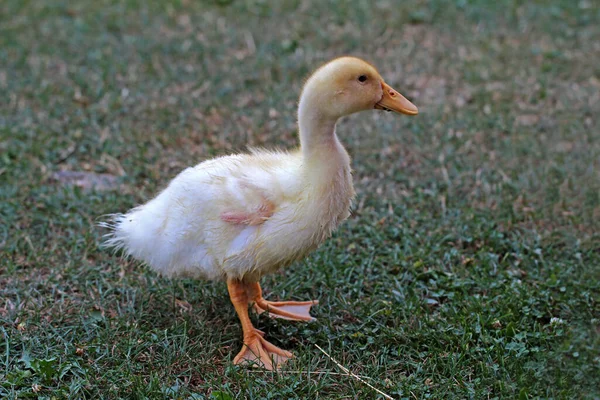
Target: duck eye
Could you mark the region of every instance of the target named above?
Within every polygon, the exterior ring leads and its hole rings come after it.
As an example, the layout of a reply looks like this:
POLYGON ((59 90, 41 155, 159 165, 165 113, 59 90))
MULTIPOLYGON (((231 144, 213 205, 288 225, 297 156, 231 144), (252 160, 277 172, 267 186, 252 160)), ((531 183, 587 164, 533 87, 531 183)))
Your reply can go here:
POLYGON ((366 75, 362 75, 358 77, 359 82, 363 83, 364 82, 367 80, 367 76, 366 75))

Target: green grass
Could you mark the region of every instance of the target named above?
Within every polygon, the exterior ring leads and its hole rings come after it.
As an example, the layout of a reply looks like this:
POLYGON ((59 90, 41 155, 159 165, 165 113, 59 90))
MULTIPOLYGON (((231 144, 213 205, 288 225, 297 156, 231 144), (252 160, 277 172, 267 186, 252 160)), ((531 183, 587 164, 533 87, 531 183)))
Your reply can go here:
POLYGON ((287 398, 368 399, 378 394, 340 371, 315 345, 394 398, 600 399, 600 63, 600 9, 595 1, 500 1, 495 5, 483 0, 372 1, 263 1, 259 0, 43 2, 6 0, 0 4, 0 398, 287 398), (422 113, 413 119, 373 111, 343 119, 337 131, 352 156, 358 195, 352 218, 315 254, 263 282, 268 299, 320 299, 315 323, 303 324, 252 317, 274 343, 295 352, 298 358, 279 373, 237 368, 231 362, 241 345, 241 330, 223 284, 161 278, 143 266, 100 249, 102 231, 95 226, 104 214, 126 210, 149 199, 183 168, 219 154, 243 150, 245 145, 290 147, 295 144, 295 106, 304 77, 322 62, 343 54, 361 55, 376 64, 387 81, 413 100, 422 113), (92 192, 53 180, 57 171, 84 171, 119 176, 119 189, 92 192))

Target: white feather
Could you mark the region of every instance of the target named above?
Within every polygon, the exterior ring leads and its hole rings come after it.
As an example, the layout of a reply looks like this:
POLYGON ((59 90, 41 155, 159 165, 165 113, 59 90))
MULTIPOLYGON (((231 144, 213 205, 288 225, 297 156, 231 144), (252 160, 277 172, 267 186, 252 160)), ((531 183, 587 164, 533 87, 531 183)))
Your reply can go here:
POLYGON ((342 167, 344 181, 335 183, 344 187, 345 198, 332 203, 330 193, 321 187, 322 182, 311 182, 307 180, 300 153, 271 152, 254 150, 251 154, 227 156, 205 162, 183 171, 155 199, 124 214, 115 216, 112 222, 104 225, 112 230, 105 242, 106 246, 124 250, 126 254, 145 262, 160 273, 169 276, 182 275, 209 279, 242 278, 254 279, 292 262, 317 247, 347 215, 353 193, 348 164, 342 167), (253 226, 232 224, 221 219, 221 214, 232 211, 253 213, 266 198, 276 206, 275 213, 261 225, 253 226))

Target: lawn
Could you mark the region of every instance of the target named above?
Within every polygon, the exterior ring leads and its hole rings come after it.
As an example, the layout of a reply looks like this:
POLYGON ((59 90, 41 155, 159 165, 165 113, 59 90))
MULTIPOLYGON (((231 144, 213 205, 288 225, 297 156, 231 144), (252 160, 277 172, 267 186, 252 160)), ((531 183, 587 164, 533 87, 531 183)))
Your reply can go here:
POLYGON ((0 4, 0 397, 6 398, 359 399, 384 398, 342 370, 316 346, 366 381, 395 399, 472 399, 600 399, 600 6, 594 1, 376 0, 307 0, 103 1, 88 2, 3 0, 0 4), (148 200, 182 169, 209 158, 255 146, 290 148, 296 145, 295 109, 304 78, 323 62, 343 54, 362 56, 376 65, 387 81, 417 104, 421 114, 411 118, 379 112, 361 113, 342 120, 337 131, 352 157, 357 197, 351 217, 327 243, 305 260, 262 281, 267 299, 319 299, 314 323, 304 324, 253 316, 253 321, 275 344, 295 352, 297 358, 278 373, 236 367, 231 363, 241 346, 241 329, 223 283, 164 279, 138 263, 100 248, 104 231, 96 225, 108 213, 121 212, 148 200), (72 172, 89 173, 73 180, 72 172))

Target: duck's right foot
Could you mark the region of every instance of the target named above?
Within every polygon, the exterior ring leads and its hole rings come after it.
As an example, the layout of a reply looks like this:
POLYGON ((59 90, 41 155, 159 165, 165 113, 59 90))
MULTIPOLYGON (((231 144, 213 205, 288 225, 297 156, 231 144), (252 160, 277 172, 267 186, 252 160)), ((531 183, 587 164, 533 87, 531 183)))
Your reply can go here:
POLYGON ((275 302, 267 301, 261 297, 255 300, 254 309, 259 314, 267 312, 270 317, 298 321, 314 321, 317 319, 310 315, 310 308, 314 305, 318 304, 318 300, 308 301, 287 301, 275 302))
POLYGON ((270 317, 274 318, 278 318, 296 321, 313 321, 317 319, 310 315, 310 310, 312 306, 318 304, 318 300, 306 301, 279 301, 277 302, 265 300, 262 295, 262 290, 258 281, 247 285, 248 296, 254 303, 254 310, 259 314, 267 312, 270 317))

